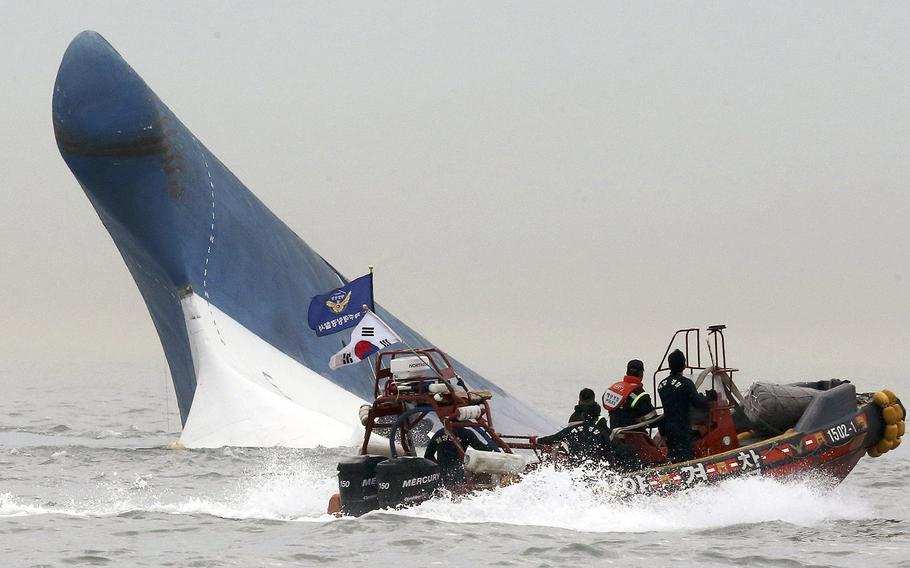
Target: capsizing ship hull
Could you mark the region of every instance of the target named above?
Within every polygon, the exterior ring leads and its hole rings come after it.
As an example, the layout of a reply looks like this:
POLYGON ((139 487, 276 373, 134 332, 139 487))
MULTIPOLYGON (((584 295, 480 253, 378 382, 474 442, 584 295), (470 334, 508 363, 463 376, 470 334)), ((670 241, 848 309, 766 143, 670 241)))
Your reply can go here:
MULTIPOLYGON (((372 396, 372 375, 367 363, 334 370, 328 368, 329 357, 342 346, 342 334, 318 338, 306 325, 306 311, 310 298, 344 284, 347 280, 293 232, 227 169, 180 121, 104 38, 90 30, 77 36, 68 47, 57 74, 53 98, 53 126, 59 150, 117 246, 142 295, 158 333, 170 369, 183 426, 181 441, 186 447, 251 446, 337 446, 357 443, 362 435, 356 409, 372 396)), ((462 375, 471 387, 493 391, 501 430, 536 433, 552 431, 556 425, 490 381, 458 363, 462 375)), ((428 341, 377 304, 377 313, 413 347, 428 345, 428 341)))

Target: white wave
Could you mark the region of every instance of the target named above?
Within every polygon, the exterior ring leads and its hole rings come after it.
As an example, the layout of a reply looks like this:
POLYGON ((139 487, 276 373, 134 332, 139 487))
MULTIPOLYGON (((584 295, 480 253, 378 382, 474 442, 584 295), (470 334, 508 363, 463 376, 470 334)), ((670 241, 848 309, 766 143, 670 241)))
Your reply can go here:
POLYGON ((811 527, 825 521, 861 519, 873 516, 872 506, 841 486, 831 491, 810 480, 783 482, 768 478, 755 477, 730 480, 719 485, 702 487, 668 496, 637 496, 626 499, 615 498, 608 484, 593 488, 577 473, 543 469, 526 477, 521 483, 492 492, 480 493, 457 502, 437 498, 412 509, 400 511, 395 514, 458 523, 497 523, 542 526, 587 532, 633 532, 695 530, 745 524, 779 521, 811 527))
POLYGON ((46 507, 21 503, 15 496, 9 493, 0 493, 0 518, 7 517, 27 516, 47 514, 48 512, 46 507))
POLYGON ((150 508, 151 511, 178 514, 206 514, 225 518, 244 519, 260 519, 326 522, 335 518, 325 513, 329 498, 337 489, 336 478, 326 477, 325 472, 315 472, 305 465, 299 464, 272 464, 264 470, 244 479, 234 495, 227 495, 224 499, 204 498, 190 498, 186 500, 159 504, 150 508))
MULTIPOLYGON (((639 496, 617 499, 609 482, 593 487, 579 473, 546 469, 530 474, 520 483, 491 492, 483 492, 455 501, 441 497, 411 509, 383 513, 455 523, 496 523, 550 527, 586 532, 686 531, 776 521, 811 527, 827 521, 860 519, 874 517, 873 507, 854 490, 843 486, 830 490, 810 480, 784 482, 762 477, 741 478, 668 496, 639 496)), ((274 458, 261 469, 249 473, 218 496, 174 495, 170 491, 157 488, 153 477, 136 476, 128 479, 107 480, 100 497, 61 505, 24 503, 13 495, 0 493, 0 517, 9 516, 52 514, 84 516, 113 516, 135 511, 181 515, 210 515, 224 518, 322 522, 335 520, 325 513, 328 499, 337 490, 336 479, 324 468, 314 468, 305 461, 274 458)))
POLYGON ((10 493, 0 493, 0 517, 43 515, 61 515, 87 517, 104 517, 136 512, 194 515, 208 515, 232 519, 258 519, 325 522, 336 519, 325 512, 329 498, 336 491, 337 481, 332 477, 327 477, 325 471, 315 471, 302 463, 285 463, 275 459, 259 470, 241 478, 238 483, 219 496, 174 496, 170 490, 156 488, 153 477, 134 476, 130 479, 123 479, 114 472, 99 485, 99 494, 93 497, 61 504, 29 502, 10 493))

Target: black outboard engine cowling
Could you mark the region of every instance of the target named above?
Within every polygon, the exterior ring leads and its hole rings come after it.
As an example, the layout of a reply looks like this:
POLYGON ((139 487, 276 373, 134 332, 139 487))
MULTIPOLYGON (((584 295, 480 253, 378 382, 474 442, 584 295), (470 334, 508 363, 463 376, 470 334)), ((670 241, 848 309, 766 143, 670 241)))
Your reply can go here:
POLYGON ((337 465, 341 511, 344 515, 359 516, 378 508, 376 469, 378 464, 386 460, 386 456, 368 455, 359 455, 341 460, 337 465))
POLYGON ((380 507, 390 507, 395 508, 414 505, 418 504, 431 498, 438 489, 442 487, 442 481, 439 466, 434 462, 428 459, 420 457, 398 457, 389 459, 379 464, 376 468, 376 477, 378 485, 378 503, 380 507))

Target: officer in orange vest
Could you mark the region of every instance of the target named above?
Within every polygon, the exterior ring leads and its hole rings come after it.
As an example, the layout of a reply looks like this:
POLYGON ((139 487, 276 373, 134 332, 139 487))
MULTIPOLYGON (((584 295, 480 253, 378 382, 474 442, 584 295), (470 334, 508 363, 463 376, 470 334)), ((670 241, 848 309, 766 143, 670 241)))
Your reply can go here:
POLYGON ((630 426, 648 420, 657 416, 650 395, 642 388, 642 380, 644 369, 642 361, 634 359, 628 362, 626 375, 623 380, 614 384, 605 391, 602 397, 602 405, 609 413, 611 428, 630 426))

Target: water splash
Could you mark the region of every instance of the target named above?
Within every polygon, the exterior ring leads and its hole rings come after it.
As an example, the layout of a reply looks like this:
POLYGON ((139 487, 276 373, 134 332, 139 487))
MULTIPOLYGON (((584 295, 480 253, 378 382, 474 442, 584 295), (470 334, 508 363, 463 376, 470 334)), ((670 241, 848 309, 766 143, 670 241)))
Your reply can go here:
MULTIPOLYGON (((490 492, 483 492, 457 500, 438 498, 411 509, 382 513, 454 523, 493 523, 549 527, 586 532, 631 532, 696 530, 777 521, 811 527, 830 520, 850 520, 874 517, 872 507, 854 491, 842 486, 831 490, 811 479, 786 482, 760 477, 741 478, 668 496, 637 496, 620 499, 609 481, 592 485, 581 473, 544 468, 525 477, 521 483, 490 492)), ((324 512, 329 498, 336 490, 336 481, 326 467, 313 465, 312 461, 279 454, 250 469, 218 495, 199 495, 190 489, 176 490, 156 488, 154 476, 108 477, 100 485, 100 496, 66 503, 28 503, 8 493, 0 495, 0 516, 55 514, 85 516, 109 516, 139 512, 185 515, 209 515, 223 518, 323 522, 335 520, 324 512)))
POLYGON ((104 517, 147 512, 154 513, 192 515, 208 515, 231 519, 250 519, 327 522, 336 518, 326 514, 328 499, 336 489, 337 481, 322 469, 311 467, 307 462, 288 460, 287 456, 275 455, 260 467, 249 470, 220 494, 198 495, 191 487, 178 491, 172 488, 161 488, 156 485, 154 475, 123 476, 115 472, 98 475, 95 494, 81 499, 71 499, 61 503, 26 499, 9 493, 0 493, 0 517, 40 515, 61 515, 87 517, 104 517))
POLYGON ((328 499, 336 490, 337 482, 334 478, 326 476, 324 471, 318 471, 303 463, 296 463, 277 459, 270 462, 268 466, 243 478, 235 489, 230 490, 223 499, 207 498, 194 498, 154 506, 151 511, 179 514, 207 514, 225 518, 309 521, 327 521, 335 519, 326 513, 328 499))
POLYGON ((492 492, 477 494, 457 502, 437 499, 395 514, 458 523, 474 523, 485 522, 552 527, 587 532, 632 532, 694 530, 776 521, 805 526, 814 526, 824 521, 868 518, 873 516, 872 506, 841 486, 831 491, 816 480, 808 479, 786 482, 760 477, 733 479, 718 485, 701 487, 668 496, 639 496, 619 498, 610 483, 590 485, 581 474, 545 468, 526 477, 521 483, 492 492))

